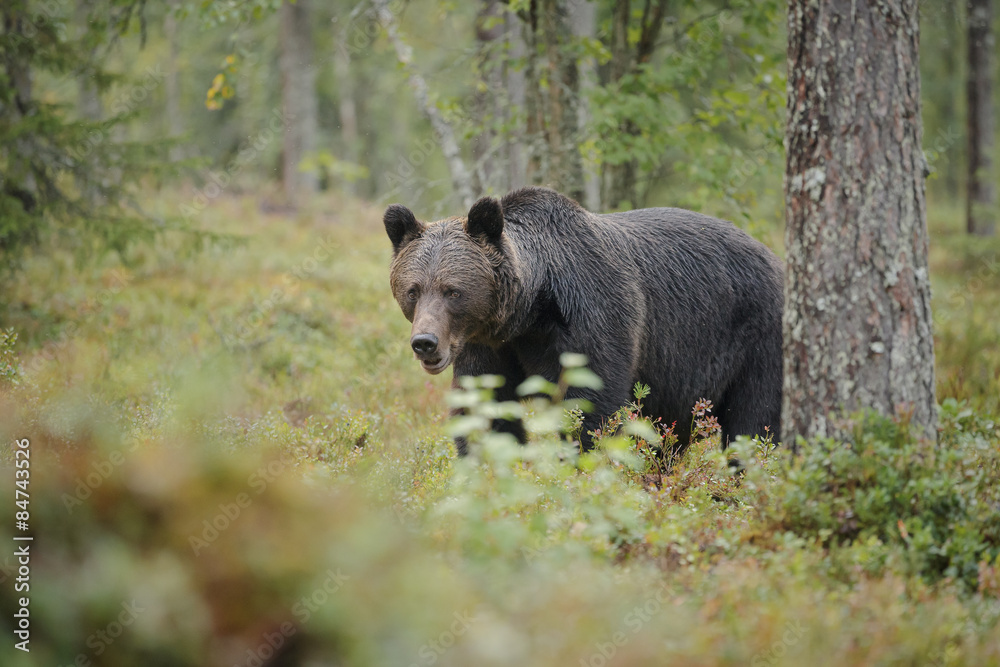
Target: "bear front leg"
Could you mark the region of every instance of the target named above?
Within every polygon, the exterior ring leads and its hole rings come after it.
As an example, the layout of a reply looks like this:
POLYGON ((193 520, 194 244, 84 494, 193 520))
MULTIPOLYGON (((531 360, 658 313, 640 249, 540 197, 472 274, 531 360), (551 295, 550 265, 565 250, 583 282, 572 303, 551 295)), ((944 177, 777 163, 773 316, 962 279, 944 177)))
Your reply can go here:
MULTIPOLYGON (((503 385, 494 391, 494 399, 499 402, 519 400, 515 389, 525 380, 524 373, 511 350, 503 348, 496 350, 484 345, 468 344, 454 362, 453 388, 458 388, 461 376, 499 375, 505 379, 503 385)), ((521 420, 495 419, 490 426, 494 432, 510 433, 523 445, 527 440, 527 435, 521 420)), ((464 456, 468 454, 468 443, 462 437, 454 439, 459 455, 464 456)), ((464 414, 464 409, 451 409, 451 416, 464 414)))

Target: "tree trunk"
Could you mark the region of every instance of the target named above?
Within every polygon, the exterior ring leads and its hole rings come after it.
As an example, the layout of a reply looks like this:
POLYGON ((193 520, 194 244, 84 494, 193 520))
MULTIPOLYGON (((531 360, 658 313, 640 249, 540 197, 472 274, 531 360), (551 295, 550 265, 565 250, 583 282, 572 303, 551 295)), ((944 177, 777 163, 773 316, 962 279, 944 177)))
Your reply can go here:
MULTIPOLYGON (((627 74, 638 73, 640 66, 649 62, 655 52, 670 0, 645 0, 639 27, 639 38, 634 52, 629 48, 628 37, 632 14, 629 0, 616 2, 612 17, 611 58, 609 65, 609 83, 617 85, 627 74)), ((610 207, 618 208, 625 204, 633 208, 640 208, 642 199, 638 189, 639 166, 636 160, 629 159, 616 164, 606 163, 604 168, 605 200, 610 207)), ((630 120, 625 120, 618 129, 624 136, 639 137, 640 129, 630 120)))
MULTIPOLYGON (((9 195, 17 197, 26 211, 33 211, 39 202, 39 186, 32 163, 36 154, 36 143, 31 136, 21 136, 14 140, 15 150, 5 156, 7 161, 7 174, 0 174, 0 187, 9 195)), ((7 96, 0 96, 0 116, 15 126, 25 117, 35 114, 33 95, 33 76, 29 59, 19 54, 14 53, 1 60, 10 89, 7 96)), ((3 22, 3 33, 18 35, 24 34, 25 25, 30 20, 23 6, 12 4, 8 6, 0 6, 0 16, 3 22)), ((0 251, 6 250, 3 244, 4 239, 0 237, 0 251)))
POLYGON ((282 157, 282 179, 286 200, 291 205, 295 205, 301 195, 316 191, 318 183, 315 172, 306 173, 299 170, 300 165, 307 154, 315 150, 316 130, 317 123, 315 79, 308 0, 298 0, 293 4, 286 0, 280 9, 281 31, 280 67, 282 78, 282 104, 285 127, 282 157))
MULTIPOLYGON (((103 115, 103 107, 98 90, 93 77, 93 72, 85 69, 80 72, 77 82, 78 86, 78 108, 81 118, 90 121, 100 121, 103 115)), ((77 23, 82 34, 89 30, 90 13, 93 8, 93 0, 79 0, 75 10, 77 23)), ((91 60, 96 52, 96 46, 89 49, 88 55, 91 60)))
POLYGON ((526 165, 525 177, 528 183, 537 184, 543 183, 547 180, 548 168, 548 154, 546 150, 544 112, 541 98, 540 71, 541 66, 539 57, 537 3, 533 0, 529 4, 523 26, 522 37, 525 50, 524 80, 525 86, 524 96, 526 165))
MULTIPOLYGON (((616 84, 631 67, 631 55, 627 41, 631 10, 629 0, 616 1, 612 15, 610 52, 611 58, 608 64, 609 83, 616 84)), ((604 163, 603 180, 605 188, 603 199, 610 208, 619 208, 624 201, 635 207, 635 173, 632 160, 621 163, 604 163)), ((628 127, 622 129, 628 132, 628 127)))
POLYGON ((549 178, 553 188, 579 201, 584 201, 582 158, 578 149, 579 137, 579 73, 575 55, 569 47, 569 42, 572 37, 568 1, 564 0, 540 0, 540 25, 546 58, 547 91, 543 93, 545 101, 547 120, 547 149, 551 154, 549 178))
MULTIPOLYGON (((591 115, 588 94, 596 84, 596 67, 593 59, 589 57, 578 62, 580 83, 577 126, 580 138, 584 136, 590 121, 591 115)), ((580 1, 572 3, 572 13, 570 18, 574 37, 578 39, 594 39, 596 34, 596 7, 593 2, 580 1)), ((601 210, 600 189, 600 177, 593 163, 583 164, 584 196, 582 203, 591 211, 601 210)))
POLYGON ((571 47, 572 29, 569 0, 531 0, 524 19, 527 54, 525 70, 526 88, 526 138, 529 144, 528 178, 533 182, 546 185, 580 201, 584 201, 584 183, 582 161, 578 147, 580 139, 579 115, 580 83, 576 55, 571 47))
MULTIPOLYGON (((525 44, 521 29, 521 21, 511 13, 505 11, 504 20, 506 60, 504 76, 509 102, 506 106, 504 116, 508 128, 514 128, 518 122, 523 122, 526 102, 525 74, 519 64, 525 56, 525 44)), ((508 129, 504 134, 504 142, 507 161, 507 180, 505 189, 510 190, 527 185, 525 153, 520 133, 516 133, 508 129)))
MULTIPOLYGON (((345 160, 353 164, 359 164, 358 147, 358 118, 351 67, 350 52, 348 46, 348 36, 345 21, 345 26, 339 33, 334 55, 334 69, 339 100, 339 115, 341 135, 341 141, 345 160)), ((345 184, 345 191, 350 194, 354 194, 356 190, 353 180, 348 180, 345 184)))
POLYGON ((374 125, 375 108, 381 103, 372 92, 376 89, 374 78, 364 62, 356 60, 351 71, 354 87, 358 124, 359 163, 367 167, 368 175, 358 193, 371 200, 378 198, 381 192, 381 180, 384 176, 378 158, 382 138, 374 125))
POLYGON ((994 122, 992 104, 992 58, 995 45, 992 30, 992 13, 991 0, 969 0, 967 4, 968 14, 967 134, 968 138, 967 229, 970 234, 989 236, 994 233, 997 207, 996 189, 993 180, 992 157, 994 145, 994 122))
MULTIPOLYGON (((179 37, 177 31, 177 24, 174 12, 175 0, 170 1, 165 19, 165 31, 168 44, 168 58, 165 85, 167 124, 168 136, 172 139, 177 139, 183 130, 180 102, 179 55, 179 37)), ((171 160, 177 160, 181 158, 182 154, 180 146, 172 146, 170 152, 171 160)))
MULTIPOLYGON (((962 41, 963 23, 960 16, 960 6, 949 2, 942 7, 942 22, 947 35, 947 48, 941 50, 942 66, 945 72, 956 72, 961 70, 961 54, 957 46, 962 41)), ((943 155, 937 155, 937 163, 944 163, 942 178, 942 185, 948 199, 956 197, 960 187, 961 162, 958 157, 960 153, 958 142, 948 141, 944 146, 943 155)), ((960 123, 961 88, 962 83, 959 77, 949 77, 941 126, 949 130, 949 137, 957 134, 960 123)))
MULTIPOLYGON (((299 128, 299 147, 303 158, 316 151, 318 144, 318 98, 316 86, 316 69, 312 32, 313 25, 310 15, 310 0, 296 0, 296 25, 299 41, 298 48, 300 67, 300 107, 302 118, 299 128)), ((306 173, 300 173, 300 184, 309 193, 316 192, 319 187, 319 175, 317 169, 306 173)))
POLYGON ((412 64, 412 49, 402 40, 396 28, 395 18, 387 5, 387 0, 373 0, 379 18, 396 53, 397 59, 408 75, 409 81, 419 104, 430 121, 449 167, 453 186, 457 195, 464 206, 471 207, 475 198, 472 177, 463 160, 453 129, 430 98, 426 82, 412 64))
POLYGON ((904 414, 930 439, 936 435, 936 412, 925 211, 925 163, 921 148, 920 85, 918 65, 919 22, 916 0, 789 0, 787 160, 785 185, 787 269, 785 291, 784 344, 783 441, 794 444, 796 437, 848 437, 844 417, 855 410, 872 409, 887 415, 904 414))
POLYGON ((503 83, 503 69, 500 57, 500 41, 504 31, 501 14, 502 8, 499 0, 481 0, 475 24, 475 31, 477 50, 476 64, 479 84, 473 98, 473 108, 476 123, 480 131, 472 141, 475 178, 475 190, 479 192, 489 189, 496 191, 503 189, 503 158, 498 151, 498 139, 494 124, 501 117, 502 109, 497 103, 502 99, 503 83))

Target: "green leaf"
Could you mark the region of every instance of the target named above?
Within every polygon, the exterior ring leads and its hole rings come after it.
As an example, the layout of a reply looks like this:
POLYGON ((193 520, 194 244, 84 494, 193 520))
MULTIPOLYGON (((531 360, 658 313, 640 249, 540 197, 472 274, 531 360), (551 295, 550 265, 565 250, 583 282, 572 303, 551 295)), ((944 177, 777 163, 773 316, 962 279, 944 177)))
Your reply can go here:
POLYGON ((562 408, 557 405, 550 405, 540 410, 533 415, 526 417, 525 421, 528 428, 531 432, 542 434, 556 434, 561 432, 565 422, 565 414, 562 408))
POLYGON ((560 355, 560 363, 563 368, 574 368, 586 366, 588 360, 586 356, 582 354, 569 352, 565 352, 560 355))
POLYGON ((623 465, 634 471, 639 471, 643 469, 643 463, 641 459, 632 452, 633 444, 631 440, 623 437, 613 437, 602 440, 601 445, 605 450, 610 459, 623 465))
POLYGON ((637 419, 624 422, 623 430, 626 434, 636 436, 650 443, 659 443, 661 439, 657 431, 647 419, 637 419))
POLYGON ((522 383, 518 387, 516 391, 519 396, 526 396, 536 394, 544 394, 552 396, 558 393, 558 387, 544 378, 536 375, 528 378, 522 383))
POLYGON ((478 415, 464 415, 453 418, 449 421, 446 428, 448 435, 452 437, 466 437, 477 431, 484 432, 488 430, 490 426, 490 421, 486 417, 478 415))
POLYGON ((595 390, 600 390, 603 386, 603 382, 600 377, 590 370, 581 366, 580 368, 572 368, 568 370, 563 374, 563 378, 569 386, 587 388, 595 390))

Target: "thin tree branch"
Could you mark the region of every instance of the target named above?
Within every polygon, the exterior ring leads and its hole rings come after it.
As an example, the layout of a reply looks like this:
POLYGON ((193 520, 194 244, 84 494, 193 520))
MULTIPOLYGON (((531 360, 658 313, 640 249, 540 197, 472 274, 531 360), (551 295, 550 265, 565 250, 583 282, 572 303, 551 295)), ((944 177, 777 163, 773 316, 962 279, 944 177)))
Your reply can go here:
POLYGON ((448 165, 453 186, 464 206, 471 207, 475 197, 472 185, 472 177, 463 159, 452 127, 442 115, 430 98, 428 87, 425 80, 412 64, 412 49, 402 38, 398 32, 395 18, 389 9, 386 0, 373 0, 378 19, 386 31, 388 37, 396 53, 397 59, 408 75, 410 85, 413 90, 419 104, 430 121, 448 165))

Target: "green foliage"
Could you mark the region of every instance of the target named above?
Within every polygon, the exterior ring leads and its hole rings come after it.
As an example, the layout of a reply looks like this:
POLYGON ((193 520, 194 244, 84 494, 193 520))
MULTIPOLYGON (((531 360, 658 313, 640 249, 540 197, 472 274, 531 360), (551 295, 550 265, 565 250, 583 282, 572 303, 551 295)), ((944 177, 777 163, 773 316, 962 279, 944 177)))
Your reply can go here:
POLYGON ((853 442, 817 441, 800 445, 800 455, 789 459, 773 473, 779 478, 764 491, 767 501, 761 508, 764 531, 791 531, 804 538, 815 539, 837 553, 845 545, 857 545, 884 565, 887 553, 899 558, 898 569, 934 581, 944 576, 961 582, 971 591, 979 585, 979 563, 991 563, 1000 552, 1000 487, 995 483, 1000 473, 1000 451, 991 439, 996 437, 994 421, 981 419, 951 398, 941 406, 942 440, 938 444, 914 437, 906 422, 868 414, 858 417, 853 442))
MULTIPOLYGON (((989 664, 1000 651, 1000 569, 998 509, 1000 358, 994 314, 1000 306, 994 245, 962 240, 961 212, 930 202, 939 393, 944 398, 938 448, 911 437, 904 423, 862 418, 851 443, 811 442, 796 455, 770 441, 739 441, 722 452, 711 404, 692 406, 693 443, 680 453, 674 426, 649 420, 642 405, 652 388, 636 385, 633 400, 601 425, 594 452, 578 453, 584 405, 564 401, 569 388, 600 385, 579 355, 565 355, 559 382, 532 378, 519 389, 526 402, 495 403, 496 377, 471 380, 448 400, 448 378, 424 376, 408 356, 407 326, 386 288, 387 247, 379 208, 330 193, 319 194, 293 220, 267 205, 280 151, 276 0, 188 2, 162 7, 118 0, 97 4, 84 31, 65 4, 31 43, 0 32, 0 49, 34 67, 33 116, 7 114, 15 89, 8 69, 0 70, 1 230, 3 249, 60 235, 62 245, 23 255, 23 272, 5 284, 0 333, 0 478, 14 479, 13 440, 28 437, 32 447, 32 527, 44 549, 32 563, 32 653, 0 648, 1 664, 524 664, 989 664), (197 227, 246 236, 246 244, 179 258, 172 242, 136 247, 127 269, 108 256, 77 268, 65 246, 91 256, 94 239, 121 250, 147 233, 128 196, 166 219, 199 198, 197 227), (214 170, 193 176, 205 188, 154 192, 159 174, 127 166, 165 155, 156 138, 173 132, 160 77, 147 86, 135 75, 178 67, 183 155, 209 158, 214 170), (32 151, 55 160, 62 146, 73 159, 45 172, 66 198, 28 212, 28 180, 14 162, 32 151), (101 121, 80 120, 72 111, 81 62, 112 113, 101 121), (485 428, 497 416, 521 416, 532 433, 526 448, 485 428), (134 597, 140 609, 112 643, 98 642, 134 597), (451 434, 464 434, 473 444, 473 456, 457 459, 451 434), (206 89, 228 101, 217 113, 205 109, 206 89), (449 423, 443 417, 447 400, 467 414, 449 423), (157 31, 169 13, 178 22, 173 36, 157 31), (143 90, 149 102, 113 104, 143 90), (130 189, 129 176, 153 176, 130 189)), ((596 164, 637 159, 641 192, 649 204, 682 205, 738 219, 754 232, 779 233, 784 43, 777 3, 671 3, 657 53, 615 85, 598 85, 590 101, 592 127, 580 150, 596 164)), ((429 125, 413 108, 403 75, 364 3, 313 3, 321 150, 300 165, 374 197, 393 192, 432 216, 447 209, 448 179, 429 125), (352 88, 358 123, 354 141, 340 134, 341 104, 352 88), (333 71, 331 56, 347 54, 349 76, 333 71)), ((482 72, 518 70, 501 45, 485 65, 471 55, 475 3, 391 4, 441 110, 471 141, 486 127, 494 137, 517 137, 526 119, 501 96, 482 120, 474 106, 482 72)), ((961 148, 961 98, 958 78, 934 52, 923 58, 927 156, 950 191, 961 148)), ((564 42, 577 57, 594 59, 601 81, 611 60, 606 23, 612 3, 599 2, 597 38, 564 42)), ((940 2, 928 2, 922 44, 949 42, 956 24, 933 21, 940 2)), ((0 557, 0 612, 12 619, 11 564, 0 557)), ((35 1, 3 5, 32 12, 51 5, 35 1)), ((0 501, 11 507, 14 487, 4 481, 0 501)), ((11 541, 13 525, 0 521, 0 540, 11 541)))
MULTIPOLYGON (((889 662, 987 665, 1000 648, 995 484, 1000 438, 996 422, 970 404, 944 402, 937 450, 908 437, 902 424, 862 421, 854 444, 812 443, 794 457, 784 447, 742 440, 723 453, 706 403, 692 411, 697 436, 684 453, 672 453, 672 425, 652 424, 643 413, 648 387, 633 387, 633 401, 602 427, 597 449, 581 457, 576 448, 582 407, 561 402, 571 385, 592 386, 582 358, 567 354, 560 382, 530 381, 527 403, 500 405, 489 397, 496 378, 470 381, 453 400, 470 414, 450 425, 444 418, 450 378, 422 374, 405 345, 409 326, 386 289, 387 246, 378 208, 323 194, 317 212, 289 220, 260 210, 255 198, 224 198, 202 213, 206 226, 249 235, 246 245, 177 259, 170 247, 145 248, 140 269, 126 270, 107 260, 77 269, 66 252, 28 257, 1 318, 18 332, 18 345, 0 361, 18 369, 18 383, 0 389, 0 480, 14 480, 13 440, 26 437, 32 442, 31 521, 42 554, 31 562, 31 654, 0 646, 4 666, 74 664, 80 655, 94 664, 252 664, 280 644, 288 664, 552 665, 557 664, 852 664, 889 662), (518 413, 528 420, 533 440, 524 448, 485 430, 488 418, 518 413), (97 639, 135 598, 140 609, 110 645, 97 639), (463 432, 476 444, 475 455, 458 460, 448 430, 463 432), (838 533, 849 507, 857 525, 838 533), (734 475, 730 457, 745 467, 734 475)), ((0 610, 8 619, 16 608, 10 564, 0 561, 0 610)), ((2 482, 0 503, 13 507, 13 484, 2 482)), ((0 539, 10 543, 14 525, 0 521, 0 539)))
POLYGON ((676 460, 676 446, 678 439, 674 431, 674 425, 664 425, 659 418, 650 420, 642 414, 642 400, 649 395, 650 387, 637 382, 633 389, 635 401, 619 409, 593 434, 604 447, 629 452, 634 451, 638 458, 631 458, 632 471, 640 475, 662 473, 669 469, 676 460))
POLYGON ((539 376, 531 376, 516 388, 517 395, 527 397, 524 401, 511 401, 497 403, 492 400, 492 390, 502 385, 503 378, 498 376, 485 376, 478 378, 461 378, 461 391, 452 393, 448 400, 450 407, 461 410, 461 415, 452 421, 449 430, 451 436, 467 438, 473 454, 481 448, 488 448, 497 443, 509 444, 515 442, 511 434, 491 432, 488 425, 495 419, 523 420, 528 432, 544 440, 558 440, 559 436, 572 431, 577 420, 573 415, 591 409, 586 400, 565 398, 568 390, 573 387, 597 389, 601 387, 601 379, 586 367, 586 356, 573 353, 564 353, 560 359, 563 370, 557 383, 550 382, 539 376))
POLYGON ((928 196, 944 202, 959 198, 965 169, 966 133, 965 87, 967 56, 965 49, 966 31, 966 3, 958 3, 945 0, 926 0, 919 4, 920 14, 921 56, 920 60, 924 149, 930 172, 927 184, 928 196))
POLYGON ((1000 331, 992 314, 1000 307, 1000 241, 994 239, 972 238, 965 233, 964 210, 957 205, 944 208, 931 208, 928 223, 936 239, 931 248, 930 258, 933 269, 933 310, 938 398, 953 398, 966 401, 977 411, 992 414, 1000 413, 1000 331))
MULTIPOLYGON (((593 149, 599 162, 617 166, 634 160, 640 171, 640 182, 646 183, 639 201, 648 201, 664 186, 667 175, 683 182, 685 187, 671 191, 672 205, 718 211, 750 221, 749 213, 756 207, 761 177, 780 163, 784 98, 784 45, 778 2, 683 3, 672 8, 662 47, 649 63, 639 63, 617 82, 604 83, 593 90, 593 149)), ((632 46, 638 40, 637 29, 629 31, 632 46)), ((620 206, 621 202, 607 202, 610 207, 620 206)))
POLYGON ((4 120, 0 125, 0 257, 6 271, 18 267, 27 249, 51 238, 75 250, 79 259, 88 259, 106 248, 123 254, 132 245, 153 240, 174 224, 171 218, 155 219, 142 209, 136 186, 145 179, 159 179, 177 170, 166 159, 166 141, 132 141, 119 137, 120 130, 137 113, 136 99, 145 99, 156 80, 132 80, 111 71, 101 56, 138 20, 141 34, 146 34, 139 1, 116 0, 74 15, 71 5, 20 0, 5 4, 2 15, 6 28, 0 34, 0 107, 4 120), (109 91, 113 84, 128 87, 103 120, 77 118, 55 92, 64 81, 92 87, 94 96, 109 91))
MULTIPOLYGON (((620 82, 609 82, 611 1, 584 3, 597 9, 596 35, 564 42, 564 47, 580 60, 594 63, 597 85, 590 98, 590 125, 576 143, 592 170, 636 160, 638 200, 647 205, 680 205, 731 219, 780 246, 785 39, 783 7, 777 1, 670 2, 655 51, 647 63, 635 64, 620 82)), ((115 126, 131 139, 146 144, 181 131, 180 155, 205 157, 215 170, 231 167, 251 138, 258 147, 251 161, 238 163, 243 176, 229 189, 253 188, 276 177, 282 142, 265 131, 280 107, 278 0, 188 0, 164 6, 116 0, 92 3, 91 30, 81 48, 103 43, 94 58, 93 80, 116 96, 125 78, 136 79, 152 64, 167 72, 183 68, 172 119, 162 86, 150 92, 148 108, 115 126), (213 104, 231 94, 224 108, 214 113, 205 109, 207 91, 213 91, 213 104), (144 52, 124 51, 138 33, 148 41, 144 52), (168 16, 176 23, 176 35, 164 34, 168 16), (111 45, 107 37, 125 31, 111 45)), ((452 212, 448 174, 430 126, 416 108, 402 73, 372 14, 371 3, 311 3, 318 104, 318 142, 334 159, 332 170, 308 160, 308 168, 328 172, 330 183, 384 201, 394 197, 429 211, 427 217, 452 212), (344 102, 352 104, 358 132, 345 133, 344 102), (333 54, 346 54, 347 73, 337 71, 333 54)), ((409 1, 388 4, 412 46, 433 98, 464 139, 463 154, 484 182, 500 192, 510 153, 506 141, 524 150, 526 113, 511 98, 506 84, 525 67, 501 39, 481 51, 476 39, 477 3, 428 3, 413 12, 409 1), (505 78, 500 86, 484 84, 484 74, 500 72, 505 78), (428 35, 448 35, 445 49, 428 35)), ((932 171, 931 194, 944 202, 960 192, 964 147, 964 106, 962 89, 964 9, 943 0, 922 2, 921 58, 925 149, 932 171)), ((498 29, 502 19, 518 32, 517 15, 527 16, 530 2, 500 3, 505 9, 481 25, 486 30, 498 29)), ((644 6, 633 2, 629 44, 635 48, 644 6)), ((7 233, 31 243, 31 226, 11 223, 7 233)), ((55 95, 63 104, 73 102, 62 87, 55 95)), ((208 173, 192 174, 196 184, 211 180, 208 173)), ((37 79, 48 90, 51 73, 37 79)), ((604 210, 620 206, 622 202, 603 202, 604 210)), ((70 16, 59 19, 75 30, 70 16)))
POLYGON ((191 0, 191 1, 179 3, 178 11, 182 17, 195 12, 206 26, 211 26, 246 23, 252 20, 260 20, 278 10, 283 0, 245 0, 241 1, 225 0, 191 0))
MULTIPOLYGON (((497 378, 471 378, 450 400, 453 407, 462 407, 467 414, 453 421, 451 432, 469 439, 471 456, 456 463, 446 499, 429 518, 449 532, 449 545, 475 561, 502 561, 509 567, 540 558, 566 557, 561 548, 546 554, 549 547, 557 546, 558 537, 571 533, 588 545, 583 553, 605 554, 640 538, 648 497, 626 483, 606 458, 588 468, 584 479, 577 479, 578 446, 559 437, 567 428, 567 411, 579 408, 560 399, 564 389, 553 388, 554 400, 544 396, 530 400, 527 405, 493 402, 490 397, 497 378), (489 420, 501 417, 523 417, 534 439, 531 447, 521 447, 508 435, 489 432, 489 420)), ((528 381, 523 393, 537 393, 538 383, 528 381)), ((563 372, 563 388, 574 385, 565 379, 580 366, 563 372)))
POLYGON ((323 180, 332 179, 341 184, 348 184, 367 179, 370 175, 368 169, 362 165, 349 162, 338 158, 329 151, 318 151, 310 155, 307 155, 299 166, 300 171, 309 172, 316 172, 323 180))
POLYGON ((16 385, 18 382, 17 360, 14 348, 17 340, 17 333, 12 329, 0 329, 0 387, 7 385, 16 385))

